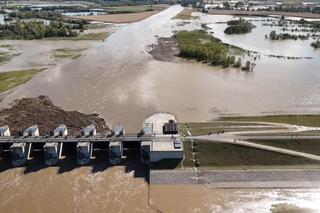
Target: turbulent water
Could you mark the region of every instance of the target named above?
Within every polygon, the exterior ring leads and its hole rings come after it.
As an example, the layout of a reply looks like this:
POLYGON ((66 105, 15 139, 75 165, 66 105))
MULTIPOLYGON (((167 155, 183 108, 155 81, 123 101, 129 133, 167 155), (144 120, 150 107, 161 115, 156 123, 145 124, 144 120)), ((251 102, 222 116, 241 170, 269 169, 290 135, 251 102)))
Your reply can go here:
MULTIPOLYGON (((198 14, 199 18, 184 26, 175 26, 179 21, 170 19, 183 9, 181 6, 173 6, 166 10, 140 22, 122 26, 105 41, 93 43, 82 57, 53 66, 26 84, 21 86, 8 95, 0 105, 5 106, 16 98, 43 95, 49 96, 55 104, 64 108, 78 110, 88 113, 97 112, 111 124, 122 122, 129 131, 139 130, 144 118, 149 114, 160 111, 173 112, 182 121, 193 121, 208 120, 222 114, 303 113, 319 113, 320 100, 318 83, 320 79, 319 66, 319 52, 313 51, 307 42, 286 41, 273 43, 263 40, 266 29, 259 25, 251 34, 240 36, 226 36, 222 34, 223 25, 209 25, 220 20, 229 20, 229 16, 211 16, 198 14), (146 51, 148 45, 156 42, 156 36, 172 36, 172 30, 184 28, 191 29, 200 27, 202 21, 207 23, 223 41, 238 45, 244 48, 266 53, 277 53, 292 56, 310 56, 314 59, 291 60, 260 58, 253 72, 244 72, 232 69, 223 69, 202 64, 183 61, 179 62, 162 62, 154 60, 146 51)), ((120 166, 93 171, 91 167, 76 168, 62 172, 57 168, 45 168, 24 172, 24 169, 8 169, 0 173, 0 212, 59 212, 62 208, 64 212, 133 212, 152 211, 148 207, 148 189, 144 177, 133 177, 135 173, 120 166)), ((210 207, 217 194, 206 193, 207 198, 203 200, 205 209, 191 203, 190 211, 213 211, 225 208, 237 210, 243 207, 240 205, 232 205, 233 200, 223 199, 231 195, 220 193, 221 208, 210 207)), ((151 196, 160 209, 174 208, 174 194, 170 188, 160 186, 151 196)), ((233 192, 248 202, 267 203, 263 208, 268 210, 277 198, 240 191, 233 192), (262 201, 257 202, 256 197, 262 197, 262 201)), ((190 192, 177 188, 177 196, 187 196, 185 200, 192 200, 190 192)), ((293 202, 300 197, 294 191, 290 198, 293 202)), ((254 211, 258 206, 252 205, 249 210, 254 211)), ((319 192, 309 191, 310 196, 319 192)), ((54 42, 47 42, 46 45, 54 45, 54 42)), ((10 62, 3 66, 11 67, 10 62)))

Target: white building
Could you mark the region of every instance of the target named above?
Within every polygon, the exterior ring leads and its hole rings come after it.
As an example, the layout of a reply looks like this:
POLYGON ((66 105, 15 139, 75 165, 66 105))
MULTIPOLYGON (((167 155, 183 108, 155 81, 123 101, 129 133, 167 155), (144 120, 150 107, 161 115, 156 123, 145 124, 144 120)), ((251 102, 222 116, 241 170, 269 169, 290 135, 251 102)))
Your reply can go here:
POLYGON ((171 114, 165 113, 158 113, 151 116, 146 119, 143 125, 143 130, 154 136, 152 141, 143 141, 141 144, 141 159, 144 163, 147 156, 149 156, 150 162, 156 162, 165 159, 183 159, 184 155, 183 144, 179 131, 176 131, 176 128, 178 128, 178 124, 175 116, 171 114), (164 132, 165 125, 172 125, 172 134, 168 134, 168 132, 164 132))

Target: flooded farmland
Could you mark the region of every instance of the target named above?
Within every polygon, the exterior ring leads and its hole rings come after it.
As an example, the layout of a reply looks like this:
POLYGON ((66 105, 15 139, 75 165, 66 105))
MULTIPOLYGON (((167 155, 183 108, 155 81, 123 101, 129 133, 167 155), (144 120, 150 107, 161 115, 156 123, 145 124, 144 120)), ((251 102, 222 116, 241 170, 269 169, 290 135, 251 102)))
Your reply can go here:
MULTIPOLYGON (((29 57, 25 48, 20 50, 21 54, 7 63, 0 66, 0 71, 16 70, 27 66, 33 66, 36 60, 36 66, 48 65, 48 70, 37 76, 27 83, 17 88, 5 97, 0 104, 3 108, 17 98, 44 95, 49 96, 53 103, 67 110, 77 110, 87 113, 97 112, 112 126, 121 121, 129 132, 140 130, 143 119, 152 113, 160 111, 172 112, 182 121, 203 121, 212 119, 222 115, 246 115, 292 113, 320 113, 319 80, 320 52, 312 49, 309 41, 277 41, 273 42, 264 39, 265 34, 269 33, 269 29, 258 24, 251 34, 240 36, 224 36, 223 31, 225 26, 214 22, 230 20, 231 16, 215 16, 196 13, 197 18, 183 24, 178 20, 171 19, 184 8, 180 6, 173 6, 164 11, 139 22, 121 26, 103 42, 90 42, 76 43, 82 48, 86 48, 85 54, 75 60, 69 60, 51 66, 49 49, 75 44, 51 41, 41 43, 31 42, 28 50, 32 53, 37 52, 29 57), (207 23, 217 37, 223 41, 243 48, 261 53, 261 58, 255 62, 256 66, 253 72, 243 72, 232 68, 224 69, 203 64, 181 60, 171 62, 155 61, 147 51, 147 46, 156 42, 156 36, 163 37, 173 36, 172 30, 200 28, 202 22, 207 23), (281 58, 269 58, 268 53, 296 57, 311 57, 311 59, 288 60, 281 58), (46 49, 45 53, 37 53, 42 49, 46 49)), ((114 212, 147 212, 152 211, 148 206, 148 186, 143 177, 134 177, 134 173, 125 171, 122 166, 103 169, 94 173, 90 167, 78 168, 61 173, 55 168, 46 168, 26 173, 21 169, 9 169, 0 173, 0 212, 20 212, 27 208, 32 212, 58 212, 57 204, 67 212, 107 211, 114 212)), ((256 191, 224 190, 215 191, 197 186, 184 186, 180 188, 169 186, 152 186, 151 196, 154 205, 165 212, 173 206, 174 196, 179 197, 177 206, 183 206, 188 200, 191 208, 183 210, 197 212, 235 211, 252 212, 258 206, 268 213, 274 201, 282 201, 277 195, 289 194, 283 201, 285 203, 295 203, 299 200, 308 200, 319 201, 317 190, 307 190, 306 195, 299 191, 271 190, 261 193, 256 191), (181 196, 192 193, 198 195, 197 200, 190 196, 183 200, 181 196), (260 199, 266 201, 267 205, 263 207, 260 199), (249 207, 240 209, 243 202, 249 207), (235 194, 238 198, 237 203, 233 199, 235 194), (305 199, 300 198, 305 195, 305 199)), ((19 47, 20 41, 13 44, 19 47)))

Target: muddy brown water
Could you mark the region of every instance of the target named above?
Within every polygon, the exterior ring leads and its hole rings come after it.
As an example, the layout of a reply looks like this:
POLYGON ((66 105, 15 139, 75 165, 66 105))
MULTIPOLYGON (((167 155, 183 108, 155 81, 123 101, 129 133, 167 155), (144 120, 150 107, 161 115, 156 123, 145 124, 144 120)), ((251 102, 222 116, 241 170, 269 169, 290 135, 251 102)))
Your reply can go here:
MULTIPOLYGON (((90 46, 82 57, 72 61, 67 60, 50 67, 47 71, 40 74, 27 83, 15 89, 0 103, 3 108, 16 98, 48 95, 55 104, 67 110, 77 110, 87 113, 99 113, 109 124, 124 123, 128 131, 135 131, 139 130, 145 117, 153 112, 164 111, 175 113, 180 121, 196 121, 207 120, 225 114, 297 113, 295 112, 319 113, 320 105, 318 81, 320 77, 319 69, 319 54, 315 51, 313 60, 282 61, 277 59, 263 60, 257 64, 255 71, 250 73, 229 69, 222 69, 201 64, 185 62, 162 62, 153 60, 145 48, 156 41, 156 36, 172 36, 171 30, 184 27, 172 27, 179 21, 170 19, 183 9, 179 6, 173 6, 166 10, 137 23, 122 26, 104 42, 83 42, 84 47, 90 46)), ((147 207, 148 188, 144 178, 134 177, 133 171, 129 172, 122 166, 116 166, 93 172, 91 167, 75 168, 60 174, 57 167, 44 168, 31 172, 25 173, 23 168, 7 169, 0 174, 0 212, 73 212, 137 212, 152 211, 147 207)), ((255 212, 258 208, 269 212, 271 204, 275 201, 281 201, 286 191, 270 191, 280 196, 267 196, 268 190, 262 192, 237 190, 231 191, 213 191, 201 186, 159 186, 152 187, 151 197, 154 204, 165 212, 214 212, 227 210, 231 212, 255 212), (246 211, 248 205, 252 205, 251 211, 246 211), (197 198, 190 197, 193 192, 197 198), (258 197, 267 198, 259 201, 258 197)), ((285 203, 296 203, 300 201, 311 205, 309 201, 320 203, 318 191, 308 190, 305 199, 299 198, 299 190, 293 191, 285 203)), ((35 58, 28 58, 28 53, 24 51, 23 55, 0 67, 2 71, 19 67, 12 63, 20 64, 16 60, 23 56, 30 66, 35 58)), ((307 45, 300 45, 292 52, 287 48, 294 43, 287 42, 278 45, 279 49, 292 53, 300 52, 310 53, 307 45)), ((202 18, 193 20, 192 26, 183 26, 189 29, 200 26, 202 18)), ((58 46, 72 45, 68 42, 62 43, 52 41, 45 44, 58 46)), ((45 65, 50 62, 48 52, 43 56, 46 61, 45 65)), ((27 63, 21 63, 21 68, 27 63)), ((38 61, 37 66, 43 64, 38 61)), ((210 19, 215 20, 213 15, 210 19)), ((38 45, 33 42, 29 44, 38 45)))

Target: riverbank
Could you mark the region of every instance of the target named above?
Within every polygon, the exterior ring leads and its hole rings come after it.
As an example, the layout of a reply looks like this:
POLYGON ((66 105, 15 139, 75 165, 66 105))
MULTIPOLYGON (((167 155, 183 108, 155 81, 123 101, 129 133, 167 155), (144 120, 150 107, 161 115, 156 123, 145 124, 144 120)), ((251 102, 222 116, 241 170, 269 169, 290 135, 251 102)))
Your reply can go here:
POLYGON ((208 14, 217 15, 234 15, 253 16, 273 16, 275 15, 280 16, 285 15, 283 16, 297 17, 311 19, 320 19, 320 14, 310 13, 305 13, 289 12, 271 11, 252 11, 234 10, 216 10, 210 9, 209 11, 208 9, 208 14))

